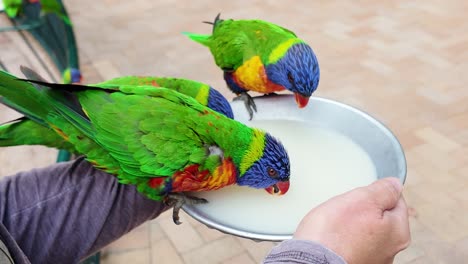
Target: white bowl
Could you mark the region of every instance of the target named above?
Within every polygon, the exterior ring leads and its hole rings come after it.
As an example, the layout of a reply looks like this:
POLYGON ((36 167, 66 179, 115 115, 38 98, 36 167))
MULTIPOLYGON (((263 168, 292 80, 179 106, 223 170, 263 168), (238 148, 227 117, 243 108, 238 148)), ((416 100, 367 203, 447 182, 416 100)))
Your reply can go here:
MULTIPOLYGON (((279 95, 275 96, 256 97, 255 100, 258 110, 254 115, 252 122, 265 120, 283 122, 287 120, 302 122, 313 126, 325 128, 346 136, 359 146, 369 157, 375 168, 376 179, 391 176, 397 177, 404 183, 406 176, 406 162, 403 150, 399 142, 392 132, 381 123, 369 115, 350 106, 332 100, 316 97, 311 97, 308 106, 302 109, 298 108, 292 95, 279 95)), ((187 205, 182 208, 190 215, 207 226, 229 234, 261 241, 281 241, 292 237, 292 231, 284 232, 268 232, 256 230, 242 225, 232 225, 216 219, 213 214, 205 211, 202 205, 187 205)), ((235 119, 248 125, 250 124, 249 117, 243 102, 235 101, 231 103, 235 117, 235 119)), ((291 182, 294 181, 294 175, 291 175, 291 182)))

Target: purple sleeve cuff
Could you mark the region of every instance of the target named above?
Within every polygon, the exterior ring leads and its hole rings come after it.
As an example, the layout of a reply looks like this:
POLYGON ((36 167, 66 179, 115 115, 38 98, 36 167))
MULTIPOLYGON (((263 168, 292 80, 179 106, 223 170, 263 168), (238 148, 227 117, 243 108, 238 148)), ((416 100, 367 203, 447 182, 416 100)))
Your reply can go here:
POLYGON ((298 240, 292 239, 284 241, 272 249, 265 259, 263 263, 266 264, 294 263, 303 264, 346 264, 344 259, 326 247, 316 242, 305 240, 298 240))

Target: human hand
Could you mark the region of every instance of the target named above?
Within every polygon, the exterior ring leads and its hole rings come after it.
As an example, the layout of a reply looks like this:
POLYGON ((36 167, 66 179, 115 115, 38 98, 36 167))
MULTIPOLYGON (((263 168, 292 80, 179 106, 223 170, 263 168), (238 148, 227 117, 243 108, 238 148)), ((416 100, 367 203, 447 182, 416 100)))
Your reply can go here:
POLYGON ((294 239, 312 240, 318 242, 332 250, 346 260, 349 264, 392 263, 396 254, 407 247, 410 242, 408 211, 405 201, 401 194, 402 186, 399 180, 395 178, 383 178, 365 187, 357 188, 344 194, 334 197, 310 211, 303 219, 299 225, 294 235, 294 239))

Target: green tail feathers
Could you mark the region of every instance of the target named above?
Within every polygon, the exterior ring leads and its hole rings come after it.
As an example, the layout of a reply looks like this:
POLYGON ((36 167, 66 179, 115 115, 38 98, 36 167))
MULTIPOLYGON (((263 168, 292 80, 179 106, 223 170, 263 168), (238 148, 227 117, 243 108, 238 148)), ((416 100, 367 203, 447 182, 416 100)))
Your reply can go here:
POLYGON ((189 37, 190 39, 203 45, 209 47, 209 44, 211 35, 198 34, 194 33, 183 32, 183 34, 189 37))
MULTIPOLYGON (((4 147, 5 146, 11 146, 24 145, 24 138, 21 138, 22 133, 24 130, 22 126, 18 125, 22 123, 22 120, 14 120, 14 121, 0 125, 0 146, 4 147), (17 128, 20 127, 19 129, 17 128)), ((29 133, 30 132, 26 133, 26 137, 28 138, 29 133)))
POLYGON ((44 94, 44 90, 38 89, 31 84, 27 82, 19 80, 18 78, 4 71, 0 71, 0 102, 19 112, 41 124, 46 125, 45 118, 50 111, 50 102, 44 94))
MULTIPOLYGON (((46 120, 48 115, 55 110, 46 92, 46 88, 42 88, 25 81, 21 80, 14 76, 4 71, 0 71, 0 102, 13 109, 23 114, 25 117, 0 125, 0 146, 33 145, 39 144, 46 145, 54 144, 55 139, 60 139, 55 133, 49 133, 50 128, 46 120), (43 131, 48 131, 44 135, 51 134, 52 138, 44 138, 43 131)), ((61 144, 57 141, 58 148, 61 144)), ((23 72, 27 69, 22 68, 23 72)))
POLYGON ((50 127, 47 121, 66 118, 69 122, 83 130, 83 133, 89 134, 91 129, 88 121, 79 104, 72 94, 59 88, 55 88, 39 81, 33 79, 43 79, 26 67, 20 68, 24 74, 29 77, 36 77, 31 80, 22 80, 4 71, 0 71, 0 102, 23 114, 28 118, 46 127, 50 127))
POLYGON ((39 124, 24 117, 19 119, 0 125, 0 147, 27 145, 42 145, 59 149, 65 149, 72 153, 76 152, 74 146, 70 143, 66 141, 48 127, 39 124))

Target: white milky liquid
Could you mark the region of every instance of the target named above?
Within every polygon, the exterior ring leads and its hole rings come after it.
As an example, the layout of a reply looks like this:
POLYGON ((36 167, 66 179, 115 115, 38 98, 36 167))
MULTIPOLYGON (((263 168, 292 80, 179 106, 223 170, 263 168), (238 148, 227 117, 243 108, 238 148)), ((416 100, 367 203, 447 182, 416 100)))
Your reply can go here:
POLYGON ((289 192, 282 196, 271 195, 262 189, 255 189, 247 187, 231 186, 215 191, 193 193, 198 197, 204 197, 210 202, 205 205, 196 205, 196 209, 201 211, 212 219, 219 223, 250 232, 270 234, 292 234, 304 215, 314 207, 334 196, 345 192, 357 187, 367 185, 376 180, 376 171, 374 165, 366 152, 350 139, 334 131, 314 126, 303 122, 284 120, 275 120, 273 121, 251 121, 248 126, 262 128, 281 141, 289 153, 291 171, 289 192))

